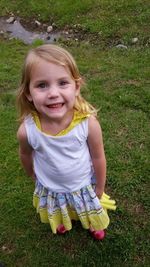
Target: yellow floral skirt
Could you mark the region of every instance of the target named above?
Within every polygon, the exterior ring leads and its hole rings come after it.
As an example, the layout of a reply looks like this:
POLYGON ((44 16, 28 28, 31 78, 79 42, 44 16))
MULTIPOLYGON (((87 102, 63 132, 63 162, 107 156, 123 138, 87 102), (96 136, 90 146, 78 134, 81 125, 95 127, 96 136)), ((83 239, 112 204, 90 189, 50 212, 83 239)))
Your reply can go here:
POLYGON ((37 179, 33 199, 33 204, 40 216, 41 222, 50 224, 53 234, 57 233, 57 229, 58 225, 63 224, 66 230, 71 230, 72 226, 72 220, 80 220, 81 224, 84 229, 89 229, 91 225, 95 230, 102 230, 107 228, 109 224, 109 219, 108 215, 107 210, 115 210, 116 208, 115 201, 110 199, 108 195, 104 193, 100 199, 96 196, 93 185, 88 185, 77 191, 69 193, 58 193, 54 192, 44 187, 37 179))

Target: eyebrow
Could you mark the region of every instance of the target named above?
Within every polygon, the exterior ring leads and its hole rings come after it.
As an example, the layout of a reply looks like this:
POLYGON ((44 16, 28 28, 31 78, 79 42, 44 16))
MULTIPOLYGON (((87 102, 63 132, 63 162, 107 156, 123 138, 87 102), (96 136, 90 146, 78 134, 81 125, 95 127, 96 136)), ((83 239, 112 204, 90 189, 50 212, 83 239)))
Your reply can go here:
MULTIPOLYGON (((58 80, 65 79, 69 79, 71 77, 67 76, 63 76, 59 78, 58 79, 58 80)), ((44 82, 48 80, 49 79, 38 79, 40 80, 35 80, 35 82, 44 82)))
POLYGON ((48 81, 46 80, 37 80, 33 82, 36 83, 43 83, 44 81, 44 83, 48 81))
POLYGON ((71 77, 69 76, 62 76, 64 77, 61 77, 57 80, 63 79, 67 79, 71 77))

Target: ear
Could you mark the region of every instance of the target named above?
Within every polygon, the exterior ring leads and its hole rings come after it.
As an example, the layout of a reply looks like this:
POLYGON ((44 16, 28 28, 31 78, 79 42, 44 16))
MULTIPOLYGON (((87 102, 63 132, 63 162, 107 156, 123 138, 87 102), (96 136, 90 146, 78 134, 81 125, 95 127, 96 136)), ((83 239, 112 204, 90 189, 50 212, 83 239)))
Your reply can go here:
POLYGON ((29 93, 25 95, 27 96, 26 97, 29 101, 30 102, 34 101, 33 100, 32 97, 30 93, 29 93))
POLYGON ((25 95, 29 102, 32 102, 33 101, 32 96, 30 92, 30 85, 26 90, 25 95))
POLYGON ((80 94, 80 90, 81 86, 80 81, 76 81, 76 91, 75 95, 78 96, 80 94))

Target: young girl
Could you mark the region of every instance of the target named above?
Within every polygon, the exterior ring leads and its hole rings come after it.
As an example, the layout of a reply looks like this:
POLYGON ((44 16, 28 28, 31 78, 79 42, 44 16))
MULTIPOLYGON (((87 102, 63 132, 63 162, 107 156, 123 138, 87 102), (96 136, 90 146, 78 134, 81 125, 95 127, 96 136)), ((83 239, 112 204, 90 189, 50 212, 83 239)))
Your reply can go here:
POLYGON ((40 215, 41 221, 45 223, 49 222, 53 233, 64 233, 72 228, 71 220, 79 220, 84 228, 89 230, 92 236, 96 239, 102 240, 105 235, 105 230, 109 223, 109 218, 107 213, 107 209, 115 210, 115 201, 110 200, 109 196, 104 193, 106 178, 106 163, 103 144, 101 128, 96 118, 96 110, 80 96, 80 90, 83 82, 73 57, 64 49, 55 45, 43 45, 31 50, 30 50, 26 57, 23 70, 21 83, 18 95, 18 104, 20 111, 20 118, 21 124, 18 130, 17 136, 19 141, 19 153, 22 164, 27 174, 35 180, 35 189, 33 199, 33 204, 37 211, 40 215))

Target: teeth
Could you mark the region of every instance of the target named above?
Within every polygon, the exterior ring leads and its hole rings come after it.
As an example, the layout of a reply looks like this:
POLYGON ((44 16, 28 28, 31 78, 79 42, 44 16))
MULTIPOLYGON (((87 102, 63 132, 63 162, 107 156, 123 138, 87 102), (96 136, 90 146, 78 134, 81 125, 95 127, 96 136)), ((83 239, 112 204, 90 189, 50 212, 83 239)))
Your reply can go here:
POLYGON ((50 108, 54 108, 61 107, 63 105, 60 103, 56 104, 53 104, 47 106, 50 108))

